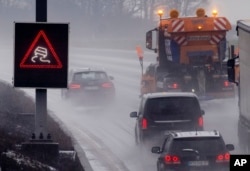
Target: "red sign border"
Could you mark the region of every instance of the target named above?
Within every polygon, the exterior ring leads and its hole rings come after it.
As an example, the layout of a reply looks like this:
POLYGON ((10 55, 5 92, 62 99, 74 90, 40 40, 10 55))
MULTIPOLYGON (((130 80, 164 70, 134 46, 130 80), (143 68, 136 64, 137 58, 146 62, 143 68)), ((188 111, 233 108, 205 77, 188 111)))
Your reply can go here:
POLYGON ((20 66, 20 68, 35 68, 40 69, 45 68, 54 69, 58 69, 62 68, 62 64, 59 58, 50 42, 48 38, 43 30, 40 30, 39 32, 32 43, 28 50, 21 61, 20 66), (41 36, 43 37, 49 48, 55 59, 57 63, 57 64, 52 65, 50 64, 41 65, 41 64, 34 65, 30 64, 25 64, 25 62, 28 58, 31 53, 31 52, 41 36))

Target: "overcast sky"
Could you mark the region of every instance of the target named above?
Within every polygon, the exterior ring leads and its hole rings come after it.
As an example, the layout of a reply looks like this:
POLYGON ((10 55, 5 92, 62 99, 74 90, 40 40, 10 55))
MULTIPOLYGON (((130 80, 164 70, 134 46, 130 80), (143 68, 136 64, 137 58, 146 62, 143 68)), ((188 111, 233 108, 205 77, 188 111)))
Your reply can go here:
POLYGON ((236 21, 240 19, 250 19, 250 0, 212 0, 211 7, 211 9, 216 8, 218 11, 218 16, 224 16, 228 18, 232 24, 236 24, 236 21))

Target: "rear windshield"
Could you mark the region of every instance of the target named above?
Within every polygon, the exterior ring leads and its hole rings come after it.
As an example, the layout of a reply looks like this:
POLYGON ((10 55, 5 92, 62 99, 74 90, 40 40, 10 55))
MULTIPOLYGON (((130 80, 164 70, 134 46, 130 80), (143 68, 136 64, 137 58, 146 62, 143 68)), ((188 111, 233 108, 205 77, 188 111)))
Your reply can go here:
POLYGON ((217 137, 205 137, 203 138, 189 138, 181 139, 183 138, 173 140, 171 149, 174 150, 171 152, 182 153, 186 153, 182 150, 185 149, 191 149, 195 150, 201 154, 218 154, 224 151, 225 149, 225 145, 221 138, 217 137))
POLYGON ((146 108, 146 115, 154 119, 162 118, 171 119, 185 119, 199 116, 201 112, 200 109, 199 103, 197 99, 190 97, 173 97, 169 98, 158 98, 150 99, 147 101, 146 108))
POLYGON ((82 82, 92 80, 102 80, 104 81, 108 79, 108 78, 105 72, 95 72, 92 71, 88 72, 83 72, 75 73, 74 76, 73 80, 78 82, 82 82))

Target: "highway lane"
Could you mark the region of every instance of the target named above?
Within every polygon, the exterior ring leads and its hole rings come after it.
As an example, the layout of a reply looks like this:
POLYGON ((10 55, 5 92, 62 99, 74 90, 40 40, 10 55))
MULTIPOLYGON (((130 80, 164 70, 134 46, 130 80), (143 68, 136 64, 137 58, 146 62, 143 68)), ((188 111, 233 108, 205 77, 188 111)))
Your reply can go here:
MULTIPOLYGON (((56 116, 65 124, 72 134, 80 144, 90 159, 90 163, 95 167, 95 171, 109 170, 110 171, 116 170, 127 171, 149 171, 156 170, 155 161, 156 163, 156 155, 151 155, 145 159, 143 156, 144 155, 134 143, 134 128, 135 120, 129 117, 129 112, 137 110, 139 99, 140 67, 135 50, 128 51, 120 50, 87 49, 76 47, 70 48, 69 63, 69 68, 89 66, 103 67, 107 70, 109 74, 115 77, 114 83, 117 89, 117 98, 114 107, 94 109, 71 105, 71 104, 60 99, 60 89, 48 89, 48 108, 54 112, 56 116)), ((206 113, 204 118, 205 128, 209 130, 217 129, 221 132, 227 143, 232 143, 236 145, 236 149, 233 153, 240 153, 237 144, 237 101, 234 99, 227 99, 225 100, 214 100, 202 102, 202 106, 206 113)), ((13 74, 13 60, 12 49, 5 48, 0 50, 2 63, 0 65, 0 78, 10 82, 13 74)), ((146 67, 150 62, 155 61, 155 54, 149 52, 145 54, 144 63, 146 67)), ((34 95, 34 89, 25 89, 30 95, 34 95)))

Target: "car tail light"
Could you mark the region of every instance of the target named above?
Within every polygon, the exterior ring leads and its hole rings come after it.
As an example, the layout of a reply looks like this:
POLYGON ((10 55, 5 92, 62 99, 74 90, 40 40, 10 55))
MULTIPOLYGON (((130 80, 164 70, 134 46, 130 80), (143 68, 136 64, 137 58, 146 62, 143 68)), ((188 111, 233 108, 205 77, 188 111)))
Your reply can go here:
POLYGON ((180 164, 180 158, 178 156, 174 155, 166 155, 164 158, 165 163, 168 164, 180 164))
POLYGON ((148 125, 147 119, 145 118, 143 118, 141 123, 142 125, 142 129, 147 129, 148 125))
POLYGON ((70 84, 69 87, 71 89, 77 89, 81 88, 81 85, 79 84, 70 84))
POLYGON ((229 162, 230 158, 230 154, 228 153, 224 153, 226 154, 221 154, 217 155, 216 160, 216 162, 229 162))
POLYGON ((224 159, 227 161, 231 160, 230 159, 230 155, 231 154, 227 153, 224 155, 224 159))
POLYGON ((104 88, 109 88, 113 87, 112 83, 106 82, 107 83, 103 83, 102 86, 104 88))
POLYGON ((204 123, 203 122, 203 117, 202 116, 198 118, 198 125, 199 127, 203 127, 204 123))
POLYGON ((229 87, 230 84, 229 81, 224 81, 224 87, 229 87))
POLYGON ((179 88, 179 85, 176 83, 171 83, 173 84, 169 84, 168 87, 168 88, 177 89, 179 88))

